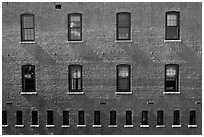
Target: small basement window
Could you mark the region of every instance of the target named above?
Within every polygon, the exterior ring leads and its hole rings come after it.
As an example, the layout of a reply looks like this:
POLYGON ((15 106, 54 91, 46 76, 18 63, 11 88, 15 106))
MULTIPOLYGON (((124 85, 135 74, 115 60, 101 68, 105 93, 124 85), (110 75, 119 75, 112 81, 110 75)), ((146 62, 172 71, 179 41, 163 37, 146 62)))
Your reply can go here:
POLYGON ((146 110, 142 111, 142 118, 140 127, 149 127, 148 122, 148 112, 149 111, 146 110))
POLYGON ((53 111, 49 110, 47 112, 47 123, 46 127, 54 127, 54 120, 53 115, 53 111))
POLYGON ((63 125, 69 125, 69 111, 63 111, 63 125))
POLYGON ((132 111, 126 111, 126 125, 132 125, 132 111))
POLYGON ((157 110, 157 125, 160 126, 164 125, 164 121, 163 110, 159 110, 158 112, 157 110))
POLYGON ((3 110, 2 113, 2 126, 5 126, 3 127, 8 126, 7 123, 7 111, 3 110))
POLYGON ((173 124, 172 127, 181 127, 180 122, 180 111, 178 110, 174 110, 173 120, 173 124))
POLYGON ((18 110, 20 111, 16 111, 16 125, 14 126, 19 127, 24 127, 23 122, 23 118, 22 111, 18 110))
POLYGON ((110 126, 116 126, 116 111, 110 111, 110 126))
POLYGON ((32 125, 38 125, 38 111, 32 111, 32 125))
POLYGON ((55 9, 59 10, 60 8, 61 10, 61 4, 56 4, 55 7, 55 9))
POLYGON ((101 125, 100 120, 100 111, 94 111, 94 125, 101 125))
POLYGON ((190 110, 189 123, 188 127, 197 127, 196 122, 196 111, 194 110, 190 110))

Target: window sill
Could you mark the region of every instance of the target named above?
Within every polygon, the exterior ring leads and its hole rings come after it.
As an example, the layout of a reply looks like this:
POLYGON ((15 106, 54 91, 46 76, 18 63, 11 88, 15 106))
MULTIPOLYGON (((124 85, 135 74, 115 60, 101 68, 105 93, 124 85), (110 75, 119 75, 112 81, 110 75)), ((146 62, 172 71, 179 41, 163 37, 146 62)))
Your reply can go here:
POLYGON ((83 95, 85 93, 83 92, 69 92, 66 94, 73 95, 83 95))
POLYGON ((38 125, 30 125, 30 127, 35 127, 36 128, 40 126, 38 125))
POLYGON ((181 40, 164 40, 165 43, 170 42, 181 42, 181 40))
POLYGON ((101 128, 103 126, 101 125, 94 125, 91 127, 96 128, 101 128))
POLYGON ((131 128, 135 125, 124 125, 125 128, 131 128))
POLYGON ((163 92, 163 94, 180 94, 180 92, 163 92))
POLYGON ((61 125, 62 128, 69 128, 71 126, 69 125, 61 125))
POLYGON ((51 128, 55 127, 55 125, 46 125, 47 128, 51 128))
POLYGON ((15 125, 16 128, 23 128, 25 126, 23 125, 15 125))
POLYGON ((85 128, 87 126, 85 125, 77 125, 78 128, 85 128))
POLYGON ((37 42, 33 41, 22 41, 18 43, 22 44, 35 44, 37 42))
POLYGON ((117 92, 114 94, 119 95, 132 95, 132 92, 117 92))
POLYGON ((2 125, 2 127, 6 128, 7 127, 9 126, 7 125, 2 125))
POLYGON ((188 128, 197 128, 199 126, 195 125, 188 125, 188 128))
POLYGON ((141 128, 149 128, 149 125, 140 125, 141 128))
POLYGON ((112 128, 116 128, 118 126, 116 125, 110 125, 107 127, 112 128))
POLYGON ((83 43, 85 41, 67 41, 67 43, 83 43))
POLYGON ((24 95, 36 95, 38 93, 36 92, 22 92, 19 94, 24 95))
POLYGON ((156 125, 156 128, 164 128, 166 126, 164 125, 156 125))
POLYGON ((172 125, 172 128, 180 128, 182 126, 180 125, 172 125))
POLYGON ((134 41, 130 40, 116 40, 115 43, 132 43, 134 41))

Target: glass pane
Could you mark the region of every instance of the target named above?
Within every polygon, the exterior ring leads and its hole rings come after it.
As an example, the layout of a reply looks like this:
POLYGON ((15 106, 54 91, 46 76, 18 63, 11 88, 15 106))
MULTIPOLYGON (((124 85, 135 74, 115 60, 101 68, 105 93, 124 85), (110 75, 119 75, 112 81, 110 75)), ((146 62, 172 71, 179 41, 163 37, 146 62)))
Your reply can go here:
POLYGON ((118 28, 118 39, 130 39, 129 36, 129 28, 118 28))
POLYGON ((116 111, 110 111, 110 125, 116 125, 116 111))
POLYGON ((34 40, 34 30, 32 29, 24 29, 24 40, 34 40))
POLYGON ((69 125, 69 111, 63 111, 63 125, 69 125))
POLYGON ((129 76, 129 68, 126 66, 120 66, 119 69, 119 77, 126 78, 129 76))
POLYGON ((176 17, 178 16, 174 15, 167 15, 167 26, 177 26, 177 18, 176 17))
POLYGON ((180 112, 176 110, 175 112, 174 110, 174 120, 173 125, 180 125, 180 112))
POLYGON ((24 28, 33 28, 34 24, 33 25, 34 19, 33 21, 33 16, 25 16, 23 20, 24 22, 24 28))
POLYGON ((129 27, 130 23, 129 25, 129 14, 118 14, 118 27, 129 27))
POLYGON ((32 125, 38 125, 38 112, 36 111, 32 111, 32 125))
POLYGON ((71 28, 76 27, 81 27, 80 18, 80 16, 71 16, 70 19, 70 26, 71 28))
POLYGON ((128 91, 129 89, 129 80, 127 79, 119 79, 119 84, 118 82, 119 86, 118 88, 120 89, 118 90, 123 90, 128 91))
POLYGON ((166 31, 167 39, 179 39, 178 34, 178 27, 172 26, 171 27, 167 27, 167 33, 166 31))
POLYGON ((86 124, 84 122, 84 111, 79 111, 79 115, 78 113, 79 117, 78 115, 79 121, 79 123, 77 124, 82 125, 86 124))
POLYGON ((148 125, 148 111, 142 111, 142 125, 148 125))
POLYGON ((47 111, 47 125, 54 125, 53 116, 53 112, 51 111, 47 111))
POLYGON ((71 32, 70 36, 71 34, 70 39, 73 40, 80 40, 81 38, 81 30, 79 29, 71 29, 70 34, 71 32))

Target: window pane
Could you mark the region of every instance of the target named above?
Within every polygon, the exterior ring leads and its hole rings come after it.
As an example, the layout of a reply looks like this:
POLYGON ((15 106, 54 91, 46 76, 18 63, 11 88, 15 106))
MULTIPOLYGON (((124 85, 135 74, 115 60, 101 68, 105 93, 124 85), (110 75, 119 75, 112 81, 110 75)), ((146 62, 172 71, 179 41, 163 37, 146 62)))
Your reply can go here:
POLYGON ((118 72, 119 70, 119 77, 124 78, 128 78, 129 76, 129 67, 125 66, 120 66, 118 72))
POLYGON ((53 116, 53 111, 47 111, 47 125, 54 125, 53 116))
POLYGON ((34 40, 34 30, 32 29, 24 29, 24 40, 34 40))
POLYGON ((2 111, 2 125, 7 125, 7 111, 2 111))
POLYGON ((157 125, 164 125, 163 118, 163 111, 157 111, 157 125))
POLYGON ((69 111, 63 111, 63 125, 69 125, 69 111))
POLYGON ((81 36, 81 30, 79 29, 71 29, 70 34, 71 32, 70 36, 71 34, 70 38, 73 40, 80 40, 81 38, 80 34, 81 36))
POLYGON ((16 111, 16 115, 17 121, 16 125, 23 125, 23 120, 22 111, 16 111))
POLYGON ((110 111, 110 125, 116 125, 116 111, 110 111))
POLYGON ((148 125, 148 111, 142 111, 142 123, 141 121, 142 125, 148 125))
POLYGON ((121 79, 120 77, 118 85, 119 86, 118 89, 120 90, 124 90, 128 91, 129 89, 129 79, 121 79))
POLYGON ((118 27, 129 27, 130 24, 129 19, 129 14, 118 14, 118 27))
POLYGON ((126 125, 132 125, 132 112, 130 111, 126 111, 126 125))
POLYGON ((130 39, 129 36, 129 28, 118 28, 118 39, 130 39))
POLYGON ((94 125, 100 125, 100 111, 94 111, 94 125))
POLYGON ((177 15, 167 15, 167 26, 177 26, 177 15))
POLYGON ((24 28, 33 28, 34 24, 33 16, 25 16, 23 20, 24 22, 23 21, 24 25, 24 28))
POLYGON ((38 111, 32 111, 32 125, 38 125, 38 111))
POLYGON ((78 125, 85 125, 84 116, 84 111, 79 111, 78 116, 79 121, 78 125))
POLYGON ((190 118, 189 125, 196 125, 196 111, 194 110, 190 110, 190 118))
POLYGON ((81 25, 80 16, 71 16, 70 19, 70 26, 71 28, 76 27, 81 27, 81 25))
POLYGON ((173 125, 180 125, 180 111, 176 110, 174 112, 174 118, 173 125))

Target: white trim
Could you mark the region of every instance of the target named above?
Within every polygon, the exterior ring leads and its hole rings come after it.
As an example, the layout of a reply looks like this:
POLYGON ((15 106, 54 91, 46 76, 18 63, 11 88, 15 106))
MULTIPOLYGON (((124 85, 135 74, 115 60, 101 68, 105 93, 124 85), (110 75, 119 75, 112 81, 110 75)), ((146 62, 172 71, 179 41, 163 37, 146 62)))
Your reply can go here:
POLYGON ((181 38, 180 40, 164 40, 165 43, 170 42, 181 42, 181 38))
POLYGON ((140 125, 141 128, 149 128, 149 125, 140 125))
POLYGON ((127 95, 131 95, 133 93, 131 92, 115 92, 116 95, 125 95, 123 94, 127 95))
POLYGON ((130 40, 115 40, 115 43, 132 43, 133 42, 132 39, 130 40))
POLYGON ((22 44, 35 44, 37 42, 35 41, 22 41, 18 43, 22 44))
POLYGON ((69 125, 61 125, 62 128, 69 128, 71 126, 69 125))
POLYGON ((92 125, 93 128, 101 128, 103 126, 101 125, 92 125))
POLYGON ((199 126, 196 125, 188 125, 188 128, 195 128, 199 126))
POLYGON ((67 92, 67 94, 72 95, 83 95, 85 93, 83 92, 67 92))
POLYGON ((82 128, 86 127, 86 125, 77 125, 78 128, 82 128))
POLYGON ((55 125, 46 125, 47 128, 51 128, 56 126, 55 125))
POLYGON ((67 43, 83 43, 85 41, 81 40, 83 41, 67 41, 67 43))
POLYGON ((23 125, 15 125, 15 127, 21 128, 25 126, 23 125))
POLYGON ((7 127, 9 126, 7 125, 2 125, 2 127, 6 128, 7 127))
POLYGON ((116 128, 118 126, 116 125, 108 125, 108 127, 112 128, 116 128))
POLYGON ((125 128, 131 128, 135 125, 124 125, 125 128))
POLYGON ((156 128, 164 128, 166 126, 164 125, 156 125, 156 128))
POLYGON ((182 94, 179 92, 163 92, 163 94, 182 94))
POLYGON ((36 92, 22 92, 19 94, 24 95, 36 95, 38 93, 36 92))
POLYGON ((172 125, 172 128, 180 128, 182 126, 180 125, 172 125))
POLYGON ((30 125, 30 127, 39 127, 39 125, 30 125))

